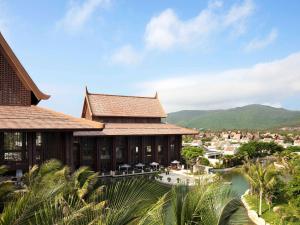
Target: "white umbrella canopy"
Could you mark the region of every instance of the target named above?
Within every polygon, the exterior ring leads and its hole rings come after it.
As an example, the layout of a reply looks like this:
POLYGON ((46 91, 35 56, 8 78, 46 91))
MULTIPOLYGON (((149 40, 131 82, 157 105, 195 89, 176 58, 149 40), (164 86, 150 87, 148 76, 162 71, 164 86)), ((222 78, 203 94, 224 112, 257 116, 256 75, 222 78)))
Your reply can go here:
POLYGON ((172 164, 180 164, 180 162, 176 160, 175 160, 170 163, 172 164))
POLYGON ((145 165, 141 163, 139 163, 134 166, 138 167, 144 167, 145 165))
POLYGON ((160 164, 156 162, 153 162, 149 165, 154 166, 158 166, 160 164))
POLYGON ((131 166, 127 164, 124 164, 120 165, 120 168, 130 168, 131 166))

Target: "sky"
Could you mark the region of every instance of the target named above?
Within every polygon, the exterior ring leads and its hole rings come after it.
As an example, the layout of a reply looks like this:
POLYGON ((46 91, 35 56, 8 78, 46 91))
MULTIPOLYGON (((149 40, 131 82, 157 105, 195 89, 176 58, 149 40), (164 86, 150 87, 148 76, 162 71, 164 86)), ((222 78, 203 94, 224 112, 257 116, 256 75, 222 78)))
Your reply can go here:
POLYGON ((41 106, 80 117, 86 85, 91 93, 152 96, 157 92, 166 112, 171 112, 186 109, 223 109, 251 104, 263 104, 295 110, 300 110, 300 1, 296 0, 197 0, 184 1, 180 0, 149 1, 133 0, 53 0, 49 1, 27 0, 0 0, 0 30, 32 78, 41 90, 52 97, 48 100, 40 102, 41 106))

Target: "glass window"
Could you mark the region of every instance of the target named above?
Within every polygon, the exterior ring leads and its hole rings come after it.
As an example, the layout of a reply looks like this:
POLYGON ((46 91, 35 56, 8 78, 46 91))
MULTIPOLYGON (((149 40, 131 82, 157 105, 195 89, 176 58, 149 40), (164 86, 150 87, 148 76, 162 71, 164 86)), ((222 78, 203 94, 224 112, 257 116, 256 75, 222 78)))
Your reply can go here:
POLYGON ((116 147, 116 159, 118 160, 122 160, 123 158, 123 156, 125 149, 124 147, 116 147))
POLYGON ((36 159, 37 163, 40 163, 41 162, 42 154, 42 134, 40 133, 36 133, 36 159))
POLYGON ((161 153, 162 151, 162 146, 160 145, 158 145, 158 153, 161 153))
POLYGON ((26 143, 23 143, 23 133, 17 132, 5 132, 4 135, 4 160, 7 161, 11 161, 18 162, 23 160, 24 158, 24 151, 26 143))
POLYGON ((101 159, 107 160, 105 159, 110 159, 110 153, 108 147, 104 146, 106 147, 102 147, 101 150, 101 157, 100 155, 101 159))
POLYGON ((147 153, 151 153, 152 151, 151 146, 146 146, 146 151, 147 153))

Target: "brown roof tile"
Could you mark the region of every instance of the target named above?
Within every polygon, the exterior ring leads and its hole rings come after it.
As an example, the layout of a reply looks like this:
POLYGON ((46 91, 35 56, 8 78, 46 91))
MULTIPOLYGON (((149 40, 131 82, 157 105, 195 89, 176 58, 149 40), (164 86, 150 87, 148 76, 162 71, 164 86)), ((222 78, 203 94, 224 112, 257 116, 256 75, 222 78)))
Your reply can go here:
POLYGON ((106 123, 104 128, 103 131, 82 131, 74 132, 74 136, 103 136, 107 135, 109 136, 122 135, 126 136, 127 135, 176 135, 174 134, 181 135, 195 135, 199 133, 195 130, 184 128, 174 125, 170 124, 158 123, 106 123))
POLYGON ((124 117, 153 117, 151 118, 158 117, 166 117, 166 114, 163 109, 157 96, 153 97, 147 97, 127 96, 115 95, 99 94, 95 94, 87 93, 86 96, 87 101, 93 115, 93 116, 124 117))
POLYGON ((100 123, 84 119, 81 119, 70 116, 47 109, 36 106, 0 106, 0 130, 63 130, 100 130, 105 126, 101 123, 100 123))

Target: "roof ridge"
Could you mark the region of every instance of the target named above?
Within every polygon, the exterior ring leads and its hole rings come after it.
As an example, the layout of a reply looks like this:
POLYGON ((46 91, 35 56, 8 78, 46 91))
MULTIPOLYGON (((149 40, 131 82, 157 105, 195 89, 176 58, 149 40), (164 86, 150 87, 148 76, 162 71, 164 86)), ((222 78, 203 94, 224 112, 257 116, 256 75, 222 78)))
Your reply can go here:
POLYGON ((142 96, 126 95, 117 95, 111 94, 95 93, 89 93, 91 92, 87 93, 87 95, 97 95, 108 96, 121 97, 125 97, 138 98, 142 98, 153 99, 157 99, 156 96, 152 97, 148 96, 142 96))

